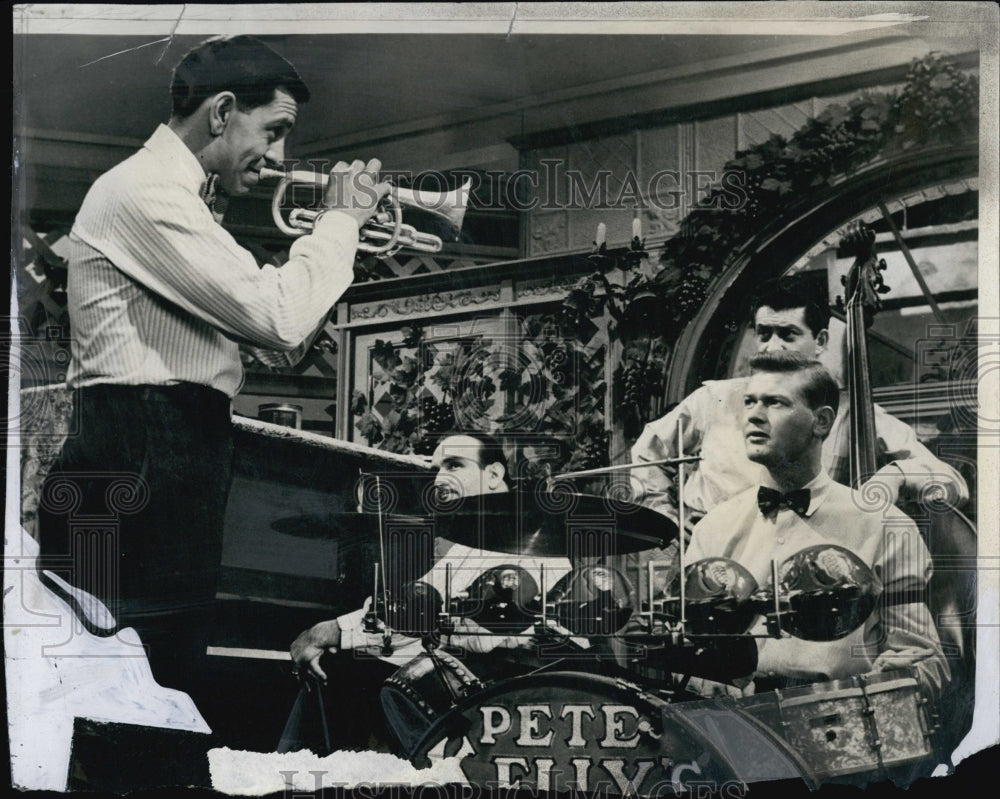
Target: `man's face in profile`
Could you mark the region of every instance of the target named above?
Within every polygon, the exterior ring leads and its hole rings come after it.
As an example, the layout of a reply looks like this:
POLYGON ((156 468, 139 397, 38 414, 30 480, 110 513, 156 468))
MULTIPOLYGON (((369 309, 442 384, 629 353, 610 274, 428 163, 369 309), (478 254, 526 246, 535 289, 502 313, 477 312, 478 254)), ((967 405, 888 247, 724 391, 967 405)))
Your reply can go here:
POLYGON ((298 111, 297 102, 286 92, 280 89, 275 91, 274 98, 270 103, 245 111, 235 107, 231 110, 225 129, 219 137, 220 144, 223 148, 216 170, 220 175, 221 187, 231 195, 236 196, 248 194, 260 182, 260 170, 264 167, 278 167, 284 159, 284 142, 295 123, 298 111))
POLYGON ((434 452, 431 466, 437 470, 435 485, 439 497, 446 501, 489 493, 494 493, 507 490, 503 481, 504 467, 498 463, 490 464, 484 467, 481 463, 482 443, 473 437, 455 434, 444 439, 434 452))

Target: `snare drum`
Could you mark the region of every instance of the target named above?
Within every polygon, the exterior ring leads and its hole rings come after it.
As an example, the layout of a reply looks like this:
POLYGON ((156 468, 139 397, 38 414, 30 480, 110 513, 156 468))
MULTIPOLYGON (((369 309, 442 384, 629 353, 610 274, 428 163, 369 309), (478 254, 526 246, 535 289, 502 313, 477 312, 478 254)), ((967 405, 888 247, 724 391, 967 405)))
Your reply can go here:
POLYGON ((382 688, 380 698, 388 725, 397 736, 405 752, 410 752, 437 720, 460 700, 464 699, 481 687, 480 681, 461 661, 444 651, 436 650, 432 653, 421 653, 387 679, 382 688))
POLYGON ((820 779, 869 772, 878 772, 933 760, 927 705, 912 671, 901 670, 861 676, 803 687, 763 693, 739 701, 742 708, 776 732, 810 765, 820 779))

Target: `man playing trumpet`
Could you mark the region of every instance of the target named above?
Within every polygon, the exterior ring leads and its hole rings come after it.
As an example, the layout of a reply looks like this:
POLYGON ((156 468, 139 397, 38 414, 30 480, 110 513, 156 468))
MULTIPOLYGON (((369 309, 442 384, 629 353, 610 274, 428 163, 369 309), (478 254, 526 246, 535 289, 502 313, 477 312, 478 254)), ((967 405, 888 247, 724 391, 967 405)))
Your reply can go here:
MULTIPOLYGON (((68 438, 46 485, 70 481, 81 498, 79 514, 118 514, 117 545, 96 565, 75 560, 61 583, 43 574, 43 580, 69 602, 91 632, 111 635, 118 627, 133 626, 139 632, 158 683, 190 692, 197 688, 208 635, 208 619, 220 569, 223 515, 230 481, 232 453, 230 400, 243 384, 240 344, 271 351, 286 365, 301 357, 351 280, 360 230, 389 186, 378 182, 379 160, 335 165, 311 234, 296 240, 283 267, 261 266, 220 224, 227 197, 247 194, 259 182, 262 169, 283 164, 285 140, 310 93, 293 66, 263 43, 247 35, 208 40, 186 54, 174 71, 171 87, 172 113, 138 152, 97 180, 84 201, 70 235, 68 293, 73 339, 68 384, 75 392, 80 434, 68 438), (124 478, 132 489, 130 507, 108 507, 109 480, 124 478), (81 590, 107 603, 116 618, 110 621, 86 613, 94 604, 81 590)), ((44 489, 40 517, 41 568, 53 568, 72 551, 67 515, 59 513, 44 489)))

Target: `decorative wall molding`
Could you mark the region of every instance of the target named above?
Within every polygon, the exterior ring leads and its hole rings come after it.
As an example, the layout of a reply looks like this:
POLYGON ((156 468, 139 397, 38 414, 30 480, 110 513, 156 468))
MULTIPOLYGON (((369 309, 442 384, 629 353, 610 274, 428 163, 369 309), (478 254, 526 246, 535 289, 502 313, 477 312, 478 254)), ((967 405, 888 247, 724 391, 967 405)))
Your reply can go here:
POLYGON ((579 278, 576 274, 559 278, 544 278, 520 282, 515 284, 514 292, 515 300, 546 298, 550 297, 561 301, 564 297, 567 290, 573 287, 579 278))
POLYGON ((475 306, 501 302, 501 286, 491 286, 474 289, 438 292, 354 305, 350 306, 350 322, 374 322, 400 318, 411 319, 415 316, 444 312, 459 311, 475 306))

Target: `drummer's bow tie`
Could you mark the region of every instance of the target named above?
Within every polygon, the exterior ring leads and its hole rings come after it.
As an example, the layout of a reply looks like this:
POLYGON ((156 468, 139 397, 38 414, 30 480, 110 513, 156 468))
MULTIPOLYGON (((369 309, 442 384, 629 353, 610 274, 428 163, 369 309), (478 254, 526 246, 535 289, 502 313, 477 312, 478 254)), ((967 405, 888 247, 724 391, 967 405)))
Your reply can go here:
POLYGON ((227 209, 229 197, 227 193, 218 186, 218 182, 220 177, 219 173, 212 173, 207 176, 200 189, 199 194, 208 207, 216 222, 221 224, 222 219, 227 209))
POLYGON ((784 494, 772 488, 761 486, 758 491, 758 505, 762 513, 766 516, 783 508, 791 509, 801 516, 805 515, 809 507, 810 501, 810 490, 806 488, 794 490, 784 494))

